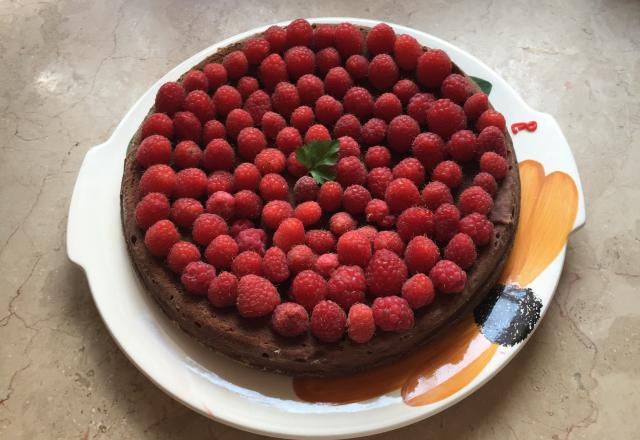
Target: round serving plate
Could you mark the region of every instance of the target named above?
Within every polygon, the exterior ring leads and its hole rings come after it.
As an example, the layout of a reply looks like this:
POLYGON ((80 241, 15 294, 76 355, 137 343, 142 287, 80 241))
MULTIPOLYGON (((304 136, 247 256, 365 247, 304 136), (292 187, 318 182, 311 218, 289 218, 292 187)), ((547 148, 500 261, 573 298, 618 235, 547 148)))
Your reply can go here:
MULTIPOLYGON (((157 90, 164 82, 176 80, 185 72, 221 48, 265 30, 267 25, 234 36, 209 47, 178 65, 152 86, 126 114, 108 141, 89 150, 82 165, 75 185, 68 218, 67 247, 69 259, 84 268, 97 307, 107 327, 118 344, 134 365, 170 396, 203 415, 238 428, 257 433, 288 438, 348 438, 387 431, 430 417, 459 401, 479 388, 504 367, 522 347, 529 338, 513 345, 499 345, 484 367, 457 391, 434 402, 416 406, 405 404, 399 389, 364 401, 344 404, 332 404, 303 401, 294 392, 292 378, 259 371, 242 366, 202 346, 169 321, 138 279, 127 252, 120 219, 120 186, 127 146, 153 104, 157 90)), ((585 213, 582 189, 574 158, 560 128, 551 115, 532 110, 501 77, 483 63, 452 44, 425 33, 403 26, 390 24, 398 34, 410 34, 425 46, 444 49, 456 64, 469 75, 491 83, 490 100, 493 106, 505 115, 508 124, 536 121, 536 131, 524 130, 512 136, 519 163, 533 164, 542 175, 559 174, 572 184, 576 207, 556 251, 527 284, 541 303, 539 317, 545 316, 560 277, 566 250, 566 235, 584 224, 585 213)), ((349 22, 360 26, 373 27, 378 21, 343 17, 309 18, 311 23, 332 23, 349 22)))

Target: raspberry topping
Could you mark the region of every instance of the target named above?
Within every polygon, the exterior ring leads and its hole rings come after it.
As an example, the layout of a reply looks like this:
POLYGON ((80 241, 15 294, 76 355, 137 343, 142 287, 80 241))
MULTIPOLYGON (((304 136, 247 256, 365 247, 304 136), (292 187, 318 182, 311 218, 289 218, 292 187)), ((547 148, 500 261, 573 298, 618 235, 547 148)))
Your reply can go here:
POLYGON ((402 286, 407 279, 408 271, 406 264, 396 253, 386 249, 380 249, 375 252, 366 269, 366 279, 370 295, 381 296, 396 295, 400 293, 402 286))
POLYGON ((336 342, 341 339, 345 331, 346 325, 346 313, 335 302, 326 300, 318 302, 313 309, 311 316, 311 333, 321 341, 329 343, 336 342))
POLYGON ((414 314, 406 299, 394 295, 381 298, 377 298, 373 301, 372 310, 375 323, 381 330, 389 332, 400 332, 408 330, 412 328, 414 324, 414 314))
POLYGON ((269 315, 281 301, 277 290, 270 281, 257 275, 249 274, 241 277, 238 283, 238 291, 236 303, 237 308, 240 315, 246 318, 254 318, 269 315))
POLYGON ((271 321, 271 325, 275 332, 284 337, 295 337, 306 333, 309 327, 309 317, 305 308, 298 304, 291 302, 287 302, 278 305, 274 310, 271 321))
POLYGON ((182 273, 180 280, 188 292, 197 295, 206 295, 210 286, 211 282, 215 279, 216 271, 214 267, 201 261, 194 261, 187 264, 182 273))

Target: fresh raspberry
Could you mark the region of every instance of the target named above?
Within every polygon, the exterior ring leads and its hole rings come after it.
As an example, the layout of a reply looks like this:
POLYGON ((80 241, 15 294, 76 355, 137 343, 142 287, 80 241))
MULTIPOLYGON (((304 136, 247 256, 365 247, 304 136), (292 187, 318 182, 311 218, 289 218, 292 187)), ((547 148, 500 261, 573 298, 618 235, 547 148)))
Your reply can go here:
POLYGON ((422 193, 422 198, 427 208, 434 211, 441 205, 445 203, 453 203, 453 198, 449 187, 443 183, 438 181, 433 181, 424 186, 422 193))
POLYGON ((297 46, 311 46, 313 39, 313 30, 311 24, 305 19, 300 18, 292 21, 286 28, 286 42, 288 47, 297 46))
POLYGON ((322 80, 315 75, 307 74, 299 78, 296 84, 301 103, 312 107, 320 96, 324 95, 324 84, 322 80))
POLYGON ((387 124, 383 120, 376 118, 371 118, 362 126, 361 130, 361 134, 362 140, 365 145, 376 145, 380 144, 384 142, 386 136, 387 124))
POLYGON ((375 226, 371 225, 365 225, 355 230, 365 236, 368 240, 372 242, 375 238, 378 232, 378 231, 375 226))
POLYGON ((361 125, 357 117, 351 114, 346 114, 339 118, 334 127, 333 132, 334 138, 339 138, 343 136, 349 136, 357 140, 359 140, 361 136, 361 125))
POLYGON ((226 130, 224 125, 220 121, 216 120, 210 120, 205 123, 203 127, 202 133, 202 137, 203 145, 206 145, 214 139, 219 138, 226 138, 226 130))
POLYGON ((215 279, 216 271, 214 267, 201 261, 192 261, 184 269, 180 278, 181 282, 189 293, 200 295, 206 295, 210 286, 211 282, 215 279))
POLYGON ((466 128, 466 115, 460 106, 447 99, 439 99, 426 111, 427 123, 431 131, 439 135, 444 139, 448 139, 455 132, 466 128))
POLYGON ((275 88, 277 84, 288 79, 286 64, 280 55, 276 53, 272 53, 265 58, 260 64, 258 70, 258 77, 267 90, 271 91, 275 88))
POLYGON ((319 190, 318 185, 312 177, 308 176, 303 176, 298 179, 293 188, 293 192, 295 200, 299 203, 307 201, 312 201, 316 200, 319 190))
POLYGON ((431 172, 438 164, 444 160, 445 156, 445 144, 441 137, 434 133, 427 132, 425 133, 420 133, 414 140, 412 147, 412 153, 423 165, 428 172, 431 172))
MULTIPOLYGON (((258 81, 256 78, 249 76, 244 76, 237 81, 236 87, 245 102, 243 106, 246 108, 247 104, 246 100, 256 91, 259 90, 260 86, 258 81)), ((260 119, 256 122, 259 123, 260 119)))
POLYGON ((181 198, 174 201, 171 207, 170 214, 171 220, 178 226, 184 228, 191 228, 194 222, 200 215, 204 213, 204 208, 201 203, 197 200, 189 198, 181 198))
POLYGON ((259 125, 262 121, 263 116, 272 109, 271 100, 270 96, 263 90, 256 90, 247 98, 243 106, 244 110, 250 114, 255 125, 259 125))
POLYGON ((262 257, 256 251, 245 251, 238 254, 233 260, 231 266, 232 272, 239 278, 250 274, 263 276, 263 266, 262 257))
POLYGON ((412 309, 417 309, 423 307, 432 303, 435 298, 435 293, 433 284, 426 274, 418 273, 411 277, 402 287, 402 298, 404 298, 412 309))
POLYGON ((212 214, 216 214, 227 220, 231 220, 235 213, 235 199, 230 193, 223 191, 217 191, 210 196, 206 202, 206 211, 212 214))
POLYGON ((190 92, 196 90, 201 90, 206 92, 209 88, 208 84, 208 80, 206 76, 202 71, 194 69, 188 72, 182 79, 182 84, 186 92, 190 92))
POLYGON ((471 130, 460 130, 453 134, 447 144, 447 150, 452 158, 458 161, 470 161, 475 157, 477 148, 477 141, 476 136, 471 130))
POLYGON ((422 49, 420 45, 414 37, 404 34, 399 36, 395 39, 393 51, 396 62, 401 69, 411 71, 416 68, 417 62, 422 53, 422 49))
POLYGON ((232 110, 236 108, 240 108, 242 104, 242 98, 238 90, 231 86, 227 85, 222 85, 214 92, 213 99, 216 110, 220 115, 225 116, 232 110))
POLYGON ((262 201, 256 193, 250 190, 242 190, 234 194, 236 218, 241 218, 256 219, 260 214, 263 207, 262 201))
POLYGON ((197 217, 193 223, 192 234, 194 241, 203 246, 207 246, 213 239, 220 235, 228 234, 228 227, 226 221, 221 217, 215 214, 204 213, 197 217))
POLYGON ((435 212, 435 237, 437 241, 443 244, 448 242, 458 231, 460 216, 459 210, 452 204, 448 203, 444 203, 437 208, 435 212))
POLYGON ((441 93, 442 97, 450 100, 460 105, 463 105, 467 99, 472 95, 473 91, 472 86, 468 79, 464 76, 459 74, 449 74, 443 81, 441 87, 441 93))
POLYGON ((249 318, 254 318, 269 315, 281 301, 277 290, 270 281, 260 276, 250 274, 241 277, 238 283, 238 293, 236 303, 238 311, 242 317, 249 318))
POLYGON ((235 238, 240 252, 249 250, 257 253, 262 256, 264 255, 265 251, 266 234, 263 229, 249 228, 241 231, 238 234, 235 238))
POLYGON ((427 122, 427 112, 431 106, 436 102, 435 98, 432 94, 426 93, 417 93, 410 99, 407 108, 407 114, 416 120, 420 124, 425 125, 427 122))
POLYGON ((415 184, 411 180, 404 178, 398 178, 390 182, 385 192, 385 199, 392 213, 400 213, 410 207, 420 204, 420 194, 415 184))
POLYGON ((255 227, 254 223, 250 220, 246 219, 239 219, 235 220, 229 229, 229 232, 232 237, 236 237, 241 232, 246 229, 253 228, 255 227))
POLYGON ((458 233, 451 238, 445 249, 444 256, 447 260, 450 260, 459 265, 461 268, 466 269, 470 267, 474 264, 477 257, 477 254, 474 241, 469 235, 462 233, 458 233))
POLYGON ((335 46, 340 53, 345 59, 354 54, 360 54, 363 52, 364 44, 364 37, 357 27, 350 23, 341 23, 336 26, 334 37, 335 46))
POLYGON ((356 157, 360 157, 360 147, 357 141, 355 141, 352 137, 348 136, 343 136, 338 139, 339 143, 339 158, 341 159, 345 157, 353 156, 356 157))
POLYGON ((364 160, 367 167, 371 169, 382 167, 388 167, 390 163, 391 159, 391 155, 389 151, 386 147, 380 146, 371 147, 366 151, 364 160))
POLYGON ((198 145, 192 141, 182 141, 175 146, 173 161, 176 167, 181 169, 186 168, 198 167, 200 164, 202 156, 202 151, 198 145))
POLYGON ((287 158, 287 170, 292 176, 297 177, 301 177, 308 173, 308 169, 297 160, 295 152, 291 152, 287 158))
POLYGON ((408 243, 404 255, 404 260, 410 273, 422 272, 420 273, 428 273, 440 258, 440 254, 438 246, 431 240, 425 236, 421 235, 413 237, 408 243))
POLYGON ((312 334, 322 342, 331 343, 339 341, 342 337, 345 331, 346 325, 346 315, 342 308, 332 301, 327 301, 318 302, 313 309, 311 316, 311 322, 310 326, 312 334))
POLYGON ((493 235, 494 226, 484 215, 477 213, 472 213, 462 218, 459 222, 459 231, 471 237, 474 242, 477 246, 483 246, 489 243, 493 235))
POLYGON ((404 250, 404 243, 400 236, 397 232, 393 231, 381 231, 376 234, 373 242, 373 246, 374 252, 378 250, 385 249, 393 252, 402 257, 404 250))
POLYGON ((269 229, 276 230, 283 220, 294 216, 294 211, 291 205, 287 201, 281 200, 275 200, 267 203, 264 207, 262 213, 262 221, 269 229))
POLYGON ((480 172, 475 176, 473 180, 472 185, 481 187, 483 189, 492 196, 496 194, 498 187, 496 180, 492 175, 486 172, 480 172))
POLYGON ((158 193, 149 193, 142 198, 137 204, 135 210, 135 218, 137 226, 142 229, 145 230, 158 221, 169 217, 170 207, 168 198, 164 194, 158 193))
POLYGON ((266 148, 258 153, 255 158, 254 162, 257 168, 262 175, 273 173, 280 173, 284 171, 286 163, 286 157, 280 150, 273 148, 266 148))
POLYGON ((389 214, 389 209, 387 204, 383 200, 377 199, 373 199, 368 202, 364 210, 365 214, 366 221, 370 223, 375 223, 380 224, 389 214))
POLYGON ((317 50, 332 46, 334 41, 335 26, 330 24, 318 24, 315 29, 313 38, 314 46, 317 50))
POLYGON ((386 23, 379 23, 370 30, 366 39, 367 49, 370 54, 375 55, 383 53, 393 53, 396 37, 394 30, 386 23))
POLYGON ((287 34, 285 29, 277 25, 273 25, 266 30, 264 34, 264 38, 268 41, 270 48, 271 52, 282 52, 286 46, 287 34))
POLYGON ((406 241, 407 241, 416 236, 424 234, 430 236, 433 234, 434 226, 434 215, 429 209, 421 207, 410 207, 403 211, 398 217, 396 224, 398 234, 406 241))
POLYGON ((265 135, 271 140, 275 140, 280 131, 286 127, 286 121, 282 116, 277 113, 271 111, 267 111, 263 116, 261 120, 261 127, 265 135))
POLYGON ((419 92, 419 88, 412 80, 408 79, 401 79, 393 86, 392 91, 395 96, 399 99, 402 105, 406 105, 410 102, 411 98, 419 92))
POLYGON ((416 120, 406 115, 398 115, 389 124, 387 131, 387 138, 390 148, 399 153, 404 153, 409 151, 415 138, 420 132, 420 127, 416 120))
POLYGON ((490 195, 480 187, 476 186, 471 186, 462 192, 459 197, 458 206, 463 215, 469 214, 473 212, 477 212, 481 214, 486 215, 490 212, 493 206, 493 201, 490 195))
POLYGON ((203 125, 208 121, 215 118, 215 108, 212 100, 207 93, 201 90, 196 90, 189 92, 185 99, 184 109, 194 114, 203 125))
POLYGON ((257 154, 267 146, 267 142, 263 132, 254 127, 248 127, 242 129, 238 135, 237 145, 237 149, 240 156, 249 161, 254 160, 257 154))
POLYGON ((145 168, 149 167, 156 164, 168 164, 171 158, 171 142, 166 137, 159 135, 152 135, 145 138, 140 144, 136 152, 136 160, 138 164, 145 168))
POLYGON ((285 200, 288 196, 288 185, 285 179, 280 174, 271 173, 263 176, 259 184, 259 189, 260 195, 265 201, 278 200, 285 200))
POLYGON ((274 331, 281 336, 294 338, 307 332, 309 328, 309 317, 307 312, 304 307, 296 303, 290 302, 286 302, 277 306, 273 312, 271 320, 271 325, 274 331))
POLYGON ((367 205, 371 200, 371 195, 367 189, 360 185, 350 185, 345 189, 343 197, 343 206, 345 211, 353 215, 357 215, 362 213, 367 205))
POLYGON ((300 104, 300 100, 297 89, 293 84, 286 82, 280 82, 275 88, 275 90, 271 97, 271 99, 274 110, 281 114, 284 118, 289 118, 291 114, 300 104))
POLYGON ((280 283, 289 278, 290 274, 289 268, 287 262, 286 254, 279 248, 274 246, 268 249, 265 253, 263 259, 263 270, 265 277, 274 283, 280 283))
POLYGON ((327 284, 327 299, 332 300, 345 310, 349 310, 352 305, 359 302, 363 302, 365 298, 366 282, 364 271, 360 266, 353 266, 343 265, 333 271, 327 284))
POLYGON ((305 232, 303 223, 299 219, 293 218, 287 218, 282 220, 273 236, 273 244, 287 253, 293 246, 304 243, 305 239, 305 232))
POLYGON ((214 92, 221 86, 227 83, 228 77, 226 70, 222 64, 218 63, 209 63, 204 66, 203 71, 207 78, 210 91, 214 92))
POLYGON ((301 132, 301 133, 305 133, 311 125, 313 125, 315 121, 315 115, 313 109, 308 106, 299 106, 293 111, 291 115, 290 120, 291 125, 301 132))
POLYGON ((201 197, 206 191, 208 181, 205 172, 198 168, 189 168, 179 171, 176 175, 176 184, 173 195, 178 198, 184 197, 197 199, 201 197))
POLYGON ((335 269, 339 266, 339 261, 336 253, 327 253, 321 255, 317 258, 314 266, 314 270, 321 275, 327 279, 335 269))
POLYGON ((335 212, 341 207, 343 192, 341 185, 337 182, 333 181, 328 181, 323 183, 318 193, 317 200, 324 212, 335 212))
POLYGON ((180 240, 180 235, 175 226, 170 220, 163 219, 158 221, 148 228, 145 234, 144 242, 146 247, 153 256, 160 257, 165 257, 169 252, 172 246, 180 240))
POLYGON ((159 192, 171 197, 176 184, 176 173, 172 168, 164 164, 157 164, 149 167, 143 174, 139 183, 139 193, 141 197, 152 192, 159 192))
POLYGON ((371 246, 371 241, 363 234, 357 231, 347 231, 339 237, 336 247, 337 252, 340 263, 344 265, 357 265, 363 267, 365 267, 371 258, 372 253, 371 246))
POLYGON ((294 300, 308 310, 312 310, 316 304, 324 300, 327 294, 327 281, 320 275, 309 269, 302 271, 296 275, 292 282, 290 294, 294 300))
POLYGON ((490 174, 496 179, 499 180, 503 179, 506 175, 508 171, 508 163, 506 159, 493 151, 489 151, 482 154, 479 162, 481 170, 490 174))
POLYGON ((390 90, 398 80, 399 76, 399 70, 395 62, 391 56, 387 54, 381 54, 376 56, 370 61, 368 76, 371 83, 377 90, 381 91, 390 90))
MULTIPOLYGON (((325 76, 332 68, 341 66, 341 57, 339 53, 335 48, 331 47, 327 47, 317 52, 316 57, 316 62, 319 74, 325 76)), ((324 90, 324 84, 323 87, 324 90)))
POLYGON ((248 62, 255 65, 259 64, 269 53, 271 48, 269 42, 264 38, 250 38, 244 42, 242 49, 248 62))
POLYGON ((347 321, 347 332, 349 337, 353 342, 360 343, 366 343, 372 338, 375 332, 375 322, 371 308, 364 304, 358 303, 360 304, 354 304, 349 310, 347 321))
POLYGON ((303 46, 294 46, 286 51, 284 58, 287 68, 288 75, 292 80, 296 80, 303 75, 308 74, 312 74, 315 70, 315 55, 313 51, 307 47, 303 46))
POLYGON ((488 126, 479 133, 477 140, 478 147, 477 152, 477 157, 481 157, 485 152, 492 151, 504 157, 507 155, 506 140, 502 131, 498 128, 494 126, 488 126))
POLYGON ((506 128, 506 122, 504 116, 499 112, 491 109, 487 109, 479 117, 476 123, 476 130, 481 131, 485 128, 490 126, 494 126, 498 128, 503 132, 506 128))
POLYGON ((305 270, 309 270, 313 268, 317 257, 309 247, 303 244, 299 244, 292 247, 287 253, 287 263, 291 273, 295 274, 305 270))
POLYGON ((354 115, 363 121, 366 121, 372 114, 374 110, 374 99, 368 90, 362 87, 351 87, 344 96, 343 101, 345 111, 354 115))
POLYGON ((459 186, 462 182, 462 170, 460 166, 456 162, 449 160, 439 163, 435 168, 432 173, 431 178, 435 181, 439 181, 445 184, 450 188, 455 188, 459 186))
POLYGON ((242 51, 237 50, 231 52, 224 56, 222 63, 225 68, 230 79, 239 79, 247 73, 248 67, 248 61, 245 55, 242 51))
MULTIPOLYGON (((394 295, 375 299, 372 305, 372 310, 375 323, 381 330, 391 332, 402 332, 411 329, 414 325, 414 316, 413 312, 405 298, 394 295)), ((401 293, 399 288, 397 293, 401 293)))
POLYGON ((375 117, 382 119, 386 122, 390 122, 394 118, 402 113, 402 104, 399 98, 395 94, 391 93, 385 93, 380 95, 375 102, 374 109, 374 113, 375 117))
POLYGON ((320 141, 330 140, 331 136, 328 130, 324 125, 320 124, 315 124, 310 127, 305 134, 304 138, 304 142, 308 143, 315 140, 320 141))
POLYGON ((233 260, 239 254, 239 247, 236 241, 230 235, 222 234, 224 235, 219 235, 213 239, 205 249, 205 259, 218 270, 229 269, 233 260))
POLYGON ((328 125, 334 124, 343 114, 343 105, 330 95, 322 95, 315 103, 315 114, 318 122, 328 125))
POLYGON ((238 292, 238 280, 236 276, 229 272, 222 272, 210 283, 207 295, 209 300, 214 307, 228 307, 236 304, 238 292))
POLYGON ((423 166, 420 161, 414 158, 409 157, 404 159, 397 164, 393 169, 393 178, 399 178, 404 177, 414 182, 416 186, 420 186, 424 183, 425 177, 425 170, 423 166))
POLYGON ((327 93, 340 100, 353 85, 353 81, 347 71, 342 67, 332 67, 327 73, 324 80, 324 87, 327 93))
POLYGON ((316 229, 305 232, 305 242, 307 246, 311 248, 314 253, 318 254, 322 254, 330 252, 334 249, 336 241, 331 232, 326 230, 316 229))
POLYGON ((360 159, 354 156, 350 156, 339 160, 336 167, 337 181, 345 187, 355 184, 362 185, 365 183, 367 176, 367 171, 360 159))
POLYGON ((357 80, 366 78, 368 74, 369 62, 367 58, 361 55, 357 54, 356 55, 352 55, 346 60, 345 65, 345 69, 347 70, 351 77, 357 80))
POLYGON ((435 288, 442 293, 458 293, 463 291, 467 277, 465 272, 454 262, 447 260, 440 260, 430 271, 429 276, 435 288))
POLYGON ((215 139, 208 143, 203 153, 202 162, 205 169, 215 171, 220 170, 225 171, 231 169, 235 161, 235 153, 233 149, 227 141, 223 139, 215 139))
POLYGON ((229 172, 225 171, 216 171, 210 175, 208 179, 207 190, 207 195, 210 195, 217 191, 221 191, 232 192, 234 188, 234 183, 233 176, 229 172))
POLYGON ((285 154, 292 154, 296 149, 302 145, 302 138, 299 132, 296 128, 292 127, 285 127, 277 134, 276 141, 276 145, 280 151, 281 151, 285 154))
POLYGON ((317 202, 313 201, 307 201, 296 205, 294 212, 294 216, 300 220, 305 226, 309 226, 314 224, 320 221, 322 214, 322 210, 320 206, 317 202))
POLYGON ((438 88, 446 77, 451 73, 452 67, 452 63, 448 55, 443 51, 439 49, 430 49, 417 58, 416 71, 416 76, 419 82, 424 86, 428 88, 438 88))
POLYGON ((184 100, 186 96, 186 92, 182 85, 176 82, 167 82, 160 87, 155 98, 155 108, 157 112, 168 114, 170 116, 179 111, 183 108, 184 100))
POLYGON ((330 230, 334 235, 338 237, 349 231, 355 229, 356 223, 354 219, 348 213, 344 212, 339 212, 330 217, 329 224, 330 230))
POLYGON ((144 139, 152 135, 160 135, 170 139, 173 137, 174 131, 173 122, 170 117, 163 113, 154 113, 146 118, 141 128, 141 138, 144 139))
POLYGON ((258 169, 254 164, 247 162, 238 165, 234 171, 234 187, 236 191, 243 190, 250 190, 255 191, 258 187, 259 183, 261 179, 261 175, 258 169))
POLYGON ((465 102, 463 107, 468 120, 473 121, 477 120, 480 115, 487 109, 489 104, 487 95, 481 92, 478 92, 469 97, 465 102))

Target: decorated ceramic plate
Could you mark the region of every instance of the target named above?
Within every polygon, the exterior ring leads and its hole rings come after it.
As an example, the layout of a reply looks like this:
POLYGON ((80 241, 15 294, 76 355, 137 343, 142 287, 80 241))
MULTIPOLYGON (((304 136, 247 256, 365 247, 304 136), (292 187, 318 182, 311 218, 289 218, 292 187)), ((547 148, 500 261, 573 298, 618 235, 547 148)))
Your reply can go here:
MULTIPOLYGON (((70 259, 85 269, 97 307, 110 332, 130 360, 160 388, 187 406, 211 418, 248 431, 287 438, 349 438, 391 430, 430 417, 471 394, 501 370, 525 344, 548 309, 561 273, 569 234, 584 224, 585 214, 583 194, 575 161, 559 126, 550 115, 532 110, 494 71, 470 55, 443 40, 403 26, 391 25, 397 34, 410 34, 426 47, 443 49, 460 69, 473 78, 488 95, 492 105, 506 117, 518 162, 521 184, 520 218, 512 250, 497 285, 474 311, 440 334, 433 342, 393 363, 340 378, 294 378, 244 367, 198 343, 169 320, 142 286, 129 257, 121 224, 120 189, 127 146, 152 106, 160 84, 174 80, 218 50, 265 30, 268 26, 242 33, 203 50, 174 68, 150 88, 126 115, 108 141, 91 149, 86 155, 75 186, 69 213, 67 249, 70 259)), ((362 27, 375 27, 376 21, 341 17, 309 19, 313 24, 349 22, 362 27)))

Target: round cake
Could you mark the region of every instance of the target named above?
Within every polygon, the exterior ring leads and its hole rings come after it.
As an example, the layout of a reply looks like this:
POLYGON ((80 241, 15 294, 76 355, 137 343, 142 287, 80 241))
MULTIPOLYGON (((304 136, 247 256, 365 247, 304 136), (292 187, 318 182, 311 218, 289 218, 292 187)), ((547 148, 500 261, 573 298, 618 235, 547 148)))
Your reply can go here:
POLYGON ((285 27, 273 26, 264 32, 220 50, 179 78, 160 87, 154 106, 129 145, 121 188, 121 213, 125 239, 134 267, 147 289, 171 320, 201 343, 241 363, 261 369, 293 375, 324 376, 345 375, 393 361, 425 344, 476 306, 494 286, 509 254, 518 222, 520 187, 517 162, 503 116, 492 108, 485 93, 451 61, 445 51, 423 47, 410 35, 398 35, 384 22, 369 29, 347 23, 315 25, 298 18, 285 27))

